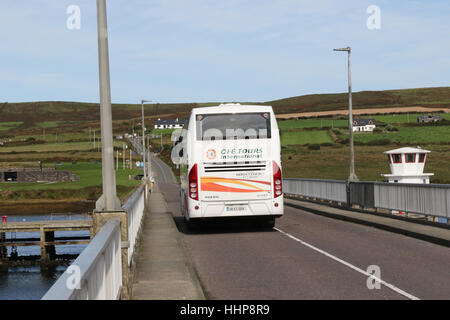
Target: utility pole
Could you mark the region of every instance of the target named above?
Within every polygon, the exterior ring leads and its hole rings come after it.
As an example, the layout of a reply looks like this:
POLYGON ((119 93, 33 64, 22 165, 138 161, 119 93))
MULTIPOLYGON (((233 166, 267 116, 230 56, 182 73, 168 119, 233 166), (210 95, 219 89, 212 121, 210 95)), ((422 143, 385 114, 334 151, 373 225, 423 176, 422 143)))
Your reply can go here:
POLYGON ((151 100, 141 100, 142 118, 142 145, 143 161, 144 179, 147 179, 146 160, 146 156, 145 137, 145 131, 146 131, 144 119, 144 103, 151 102, 151 100))
POLYGON ((130 147, 129 151, 130 149, 130 169, 133 169, 132 158, 132 151, 130 147))
POLYGON ((149 139, 149 135, 147 135, 147 157, 148 161, 147 162, 148 168, 148 172, 149 180, 152 176, 151 169, 151 165, 150 148, 149 139))
POLYGON ((125 154, 126 150, 125 146, 127 145, 123 144, 123 170, 125 170, 125 166, 126 158, 125 154))
POLYGON ((351 48, 349 47, 344 48, 334 49, 334 51, 343 51, 348 53, 348 89, 349 95, 348 93, 349 101, 349 127, 350 161, 350 173, 348 179, 350 181, 359 181, 355 173, 354 155, 354 151, 353 128, 352 105, 352 93, 351 70, 351 48))
POLYGON ((121 205, 116 192, 116 183, 114 167, 113 139, 112 130, 111 92, 110 85, 109 55, 108 50, 107 16, 106 7, 106 0, 97 0, 98 45, 99 73, 100 105, 101 121, 102 164, 102 183, 103 193, 96 203, 96 211, 115 211, 121 209, 121 205))

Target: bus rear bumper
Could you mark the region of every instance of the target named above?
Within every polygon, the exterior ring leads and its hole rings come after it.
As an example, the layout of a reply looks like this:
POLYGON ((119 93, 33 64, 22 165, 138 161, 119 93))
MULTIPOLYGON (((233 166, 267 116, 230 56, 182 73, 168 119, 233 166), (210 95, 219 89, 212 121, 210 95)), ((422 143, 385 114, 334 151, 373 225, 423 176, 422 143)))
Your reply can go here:
POLYGON ((261 218, 280 217, 284 214, 283 200, 282 196, 275 199, 252 201, 235 201, 231 202, 215 201, 208 202, 200 201, 195 201, 195 203, 191 203, 189 209, 189 218, 218 218, 225 217, 229 218, 236 217, 259 217, 261 218))

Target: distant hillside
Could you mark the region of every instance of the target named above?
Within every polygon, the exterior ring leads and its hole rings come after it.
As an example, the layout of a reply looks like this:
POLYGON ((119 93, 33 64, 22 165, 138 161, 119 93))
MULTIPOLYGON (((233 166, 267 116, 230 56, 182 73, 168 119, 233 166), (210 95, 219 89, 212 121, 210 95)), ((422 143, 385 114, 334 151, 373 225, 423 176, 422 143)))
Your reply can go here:
MULTIPOLYGON (((58 121, 98 121, 100 117, 99 103, 64 102, 58 101, 45 101, 43 102, 3 103, 0 103, 0 122, 22 121, 29 122, 58 121)), ((155 114, 160 115, 162 114, 183 115, 187 114, 195 104, 189 103, 181 104, 145 104, 145 113, 146 117, 151 116, 155 114)), ((112 107, 113 120, 124 120, 141 117, 141 104, 113 104, 112 107)))
MULTIPOLYGON (((99 104, 93 103, 63 102, 26 102, 22 103, 0 103, 0 122, 11 122, 18 121, 29 123, 48 121, 98 121, 100 117, 99 104)), ((440 87, 436 88, 430 88, 378 91, 366 91, 353 93, 353 108, 356 109, 421 106, 428 107, 450 107, 450 87, 440 87)), ((338 94, 319 94, 307 95, 271 101, 255 104, 263 104, 272 105, 276 113, 280 114, 284 113, 311 112, 335 110, 340 110, 348 108, 348 93, 338 94)), ((206 103, 150 104, 145 105, 145 116, 161 116, 180 117, 187 116, 192 107, 200 107, 220 104, 216 102, 206 103)), ((112 104, 113 120, 124 120, 141 117, 141 104, 112 104)))
MULTIPOLYGON (((435 88, 426 88, 398 90, 376 91, 365 91, 357 92, 352 94, 353 109, 383 108, 394 107, 410 107, 414 106, 433 107, 450 107, 450 87, 439 87, 435 88)), ((275 113, 317 112, 319 111, 342 110, 348 108, 348 93, 341 93, 339 94, 321 94, 307 95, 266 102, 274 107, 275 113)))

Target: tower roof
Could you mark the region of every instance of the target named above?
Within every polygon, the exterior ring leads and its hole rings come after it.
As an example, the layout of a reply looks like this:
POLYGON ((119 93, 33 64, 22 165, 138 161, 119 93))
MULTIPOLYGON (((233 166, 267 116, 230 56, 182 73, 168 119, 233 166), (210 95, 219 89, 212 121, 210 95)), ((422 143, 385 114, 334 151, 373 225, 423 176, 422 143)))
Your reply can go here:
POLYGON ((383 152, 385 154, 391 154, 408 153, 430 153, 431 151, 419 148, 403 147, 404 148, 400 148, 383 152))

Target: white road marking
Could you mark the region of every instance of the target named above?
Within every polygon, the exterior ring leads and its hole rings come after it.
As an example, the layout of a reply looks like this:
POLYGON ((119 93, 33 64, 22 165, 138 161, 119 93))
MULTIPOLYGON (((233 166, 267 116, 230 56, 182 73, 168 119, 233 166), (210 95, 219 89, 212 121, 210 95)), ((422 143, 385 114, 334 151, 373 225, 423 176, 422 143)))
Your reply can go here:
POLYGON ((273 228, 276 230, 294 240, 332 259, 368 277, 370 277, 394 291, 412 300, 420 300, 420 299, 404 291, 397 287, 378 278, 371 274, 349 263, 318 248, 302 240, 295 237, 284 231, 277 228, 273 228))

